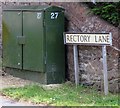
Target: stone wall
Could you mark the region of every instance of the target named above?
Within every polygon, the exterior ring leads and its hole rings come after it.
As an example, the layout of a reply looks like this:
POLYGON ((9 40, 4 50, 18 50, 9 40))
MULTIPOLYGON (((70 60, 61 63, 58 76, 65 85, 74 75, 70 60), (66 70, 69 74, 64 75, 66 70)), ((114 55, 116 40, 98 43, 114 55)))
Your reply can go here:
MULTIPOLYGON (((4 3, 3 6, 10 5, 42 5, 46 4, 51 5, 61 6, 66 9, 65 10, 66 21, 65 22, 66 31, 73 32, 78 32, 93 33, 98 32, 96 33, 107 32, 112 32, 113 38, 113 46, 111 47, 107 47, 107 54, 108 70, 109 90, 112 92, 118 92, 118 80, 120 77, 119 78, 118 67, 118 59, 120 50, 118 46, 119 46, 120 39, 118 36, 118 29, 120 28, 115 27, 107 22, 99 18, 99 17, 89 13, 90 11, 88 7, 83 3, 56 3, 58 2, 54 3, 55 2, 50 3, 46 2, 47 3, 32 3, 24 2, 22 3, 4 3)), ((79 44, 78 48, 79 52, 79 67, 80 79, 80 83, 84 85, 95 86, 99 90, 103 90, 103 78, 102 53, 102 49, 101 47, 89 46, 80 46, 79 44)), ((67 47, 66 45, 66 57, 67 77, 70 81, 74 81, 74 76, 73 57, 73 52, 72 45, 68 45, 67 47)))

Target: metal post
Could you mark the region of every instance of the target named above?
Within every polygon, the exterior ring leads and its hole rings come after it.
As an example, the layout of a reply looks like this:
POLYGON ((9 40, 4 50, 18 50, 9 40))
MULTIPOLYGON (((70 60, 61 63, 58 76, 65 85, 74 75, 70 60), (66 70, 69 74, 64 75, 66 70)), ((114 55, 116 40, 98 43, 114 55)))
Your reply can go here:
POLYGON ((75 82, 76 86, 79 85, 79 72, 78 68, 79 70, 78 59, 78 54, 77 45, 73 45, 73 49, 74 57, 74 64, 75 76, 75 82))
POLYGON ((104 92, 106 96, 108 93, 108 79, 107 66, 107 62, 106 49, 106 45, 104 45, 103 47, 102 45, 102 49, 103 61, 103 67, 104 81, 104 92))

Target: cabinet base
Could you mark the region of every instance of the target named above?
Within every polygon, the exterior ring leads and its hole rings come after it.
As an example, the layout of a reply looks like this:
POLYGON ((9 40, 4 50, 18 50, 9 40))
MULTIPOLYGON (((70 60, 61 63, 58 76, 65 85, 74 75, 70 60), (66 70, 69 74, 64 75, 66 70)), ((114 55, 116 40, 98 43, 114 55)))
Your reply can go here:
POLYGON ((22 70, 13 68, 5 68, 4 71, 9 74, 14 76, 17 77, 24 79, 29 80, 43 84, 47 84, 46 73, 40 72, 35 72, 26 70, 22 70))

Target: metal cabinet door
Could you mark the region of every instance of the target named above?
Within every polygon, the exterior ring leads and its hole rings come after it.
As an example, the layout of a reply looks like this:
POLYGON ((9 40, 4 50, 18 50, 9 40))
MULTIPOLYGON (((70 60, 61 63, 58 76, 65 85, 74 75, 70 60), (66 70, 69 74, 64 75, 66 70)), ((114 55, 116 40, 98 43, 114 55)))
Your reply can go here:
POLYGON ((21 36, 22 34, 22 13, 18 11, 3 11, 3 30, 2 35, 3 35, 2 39, 3 45, 3 66, 8 67, 16 68, 21 69, 22 67, 22 48, 20 44, 18 44, 17 36, 21 36))
POLYGON ((42 72, 44 71, 44 67, 43 63, 44 65, 43 59, 44 61, 43 48, 43 13, 41 12, 35 12, 33 11, 29 12, 25 11, 27 12, 23 12, 23 34, 25 37, 25 44, 23 46, 23 69, 28 70, 34 71, 38 71, 42 72))
POLYGON ((56 12, 52 11, 54 12, 46 12, 45 17, 46 36, 46 51, 47 61, 46 68, 48 79, 47 78, 49 84, 50 83, 60 83, 64 82, 65 74, 65 58, 64 43, 63 39, 64 25, 64 13, 62 12, 56 12))

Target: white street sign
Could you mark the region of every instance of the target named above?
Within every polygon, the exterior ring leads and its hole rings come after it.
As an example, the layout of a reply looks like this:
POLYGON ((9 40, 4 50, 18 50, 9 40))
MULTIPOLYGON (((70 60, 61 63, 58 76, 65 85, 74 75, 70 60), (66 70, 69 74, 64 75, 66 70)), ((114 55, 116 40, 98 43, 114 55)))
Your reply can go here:
POLYGON ((111 33, 64 33, 64 43, 67 44, 78 44, 83 45, 81 44, 86 45, 84 44, 89 45, 96 45, 94 44, 101 45, 112 45, 112 37, 111 33))
POLYGON ((112 34, 110 33, 64 33, 64 44, 68 44, 69 46, 69 44, 73 45, 74 62, 75 78, 76 87, 78 84, 79 86, 79 71, 78 54, 77 45, 87 45, 91 46, 89 45, 100 46, 101 44, 102 48, 103 64, 103 68, 104 82, 104 92, 106 96, 108 93, 108 79, 107 64, 107 55, 106 46, 108 45, 112 45, 112 34))

